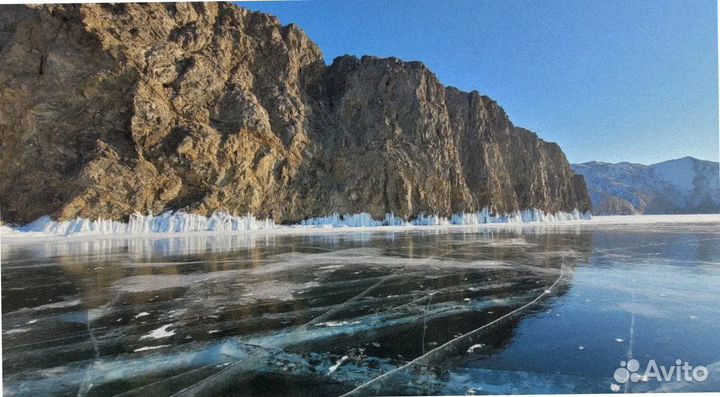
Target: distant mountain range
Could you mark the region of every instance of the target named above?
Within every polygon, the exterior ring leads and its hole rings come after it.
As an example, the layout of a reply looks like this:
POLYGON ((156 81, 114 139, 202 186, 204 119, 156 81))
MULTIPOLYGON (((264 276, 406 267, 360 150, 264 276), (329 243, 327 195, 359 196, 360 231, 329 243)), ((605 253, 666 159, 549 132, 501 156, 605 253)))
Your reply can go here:
POLYGON ((702 160, 690 157, 686 157, 650 165, 635 164, 626 162, 614 164, 595 161, 570 165, 577 174, 584 176, 592 203, 593 214, 600 215, 635 214, 720 213, 720 163, 702 160))

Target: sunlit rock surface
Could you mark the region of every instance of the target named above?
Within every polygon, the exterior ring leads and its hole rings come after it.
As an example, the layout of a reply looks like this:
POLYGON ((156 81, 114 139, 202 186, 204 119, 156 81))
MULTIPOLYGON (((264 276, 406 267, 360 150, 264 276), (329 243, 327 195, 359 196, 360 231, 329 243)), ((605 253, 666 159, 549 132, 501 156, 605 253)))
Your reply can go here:
POLYGON ((282 26, 273 16, 250 12, 227 3, 154 4, 5 6, 0 14, 0 205, 3 221, 23 225, 47 214, 57 220, 81 218, 126 221, 133 213, 152 214, 181 210, 206 216, 215 212, 271 218, 280 223, 297 223, 305 219, 332 214, 368 213, 377 220, 391 212, 406 221, 425 213, 449 218, 454 213, 475 213, 487 207, 500 214, 534 208, 548 213, 588 211, 590 204, 582 178, 574 174, 560 148, 513 124, 498 103, 476 92, 466 93, 444 86, 424 64, 393 59, 340 57, 328 66, 319 48, 295 25, 282 26))

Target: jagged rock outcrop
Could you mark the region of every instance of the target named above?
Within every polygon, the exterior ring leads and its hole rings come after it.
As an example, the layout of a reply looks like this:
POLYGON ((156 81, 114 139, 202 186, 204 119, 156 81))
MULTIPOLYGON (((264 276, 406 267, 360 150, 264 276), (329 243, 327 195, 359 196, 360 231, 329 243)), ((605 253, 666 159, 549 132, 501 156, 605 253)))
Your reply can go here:
POLYGON ((560 148, 511 123, 502 108, 488 97, 444 87, 422 63, 370 57, 339 57, 328 67, 319 48, 295 25, 282 26, 276 18, 222 3, 62 5, 64 6, 4 6, 0 18, 0 204, 4 221, 23 223, 49 213, 60 219, 76 217, 125 219, 129 214, 182 209, 202 214, 218 211, 253 214, 286 223, 334 212, 368 212, 379 217, 389 211, 408 218, 423 212, 442 215, 491 207, 500 212, 526 208, 554 211, 588 210, 590 205, 583 179, 572 172, 560 148))

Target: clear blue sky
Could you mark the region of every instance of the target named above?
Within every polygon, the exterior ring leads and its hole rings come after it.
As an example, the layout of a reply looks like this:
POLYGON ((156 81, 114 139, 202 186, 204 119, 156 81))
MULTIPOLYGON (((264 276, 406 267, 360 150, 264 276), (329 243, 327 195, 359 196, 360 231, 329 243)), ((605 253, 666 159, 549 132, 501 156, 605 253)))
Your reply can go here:
POLYGON ((496 0, 333 1, 308 0, 291 2, 248 2, 240 6, 277 15, 284 24, 293 22, 301 26, 322 49, 328 63, 342 54, 388 56, 424 62, 446 84, 466 90, 475 89, 499 101, 515 124, 536 131, 542 138, 560 143, 572 163, 594 160, 613 162, 627 161, 647 164, 688 155, 718 161, 718 110, 717 11, 715 1, 707 0, 570 0, 496 0))

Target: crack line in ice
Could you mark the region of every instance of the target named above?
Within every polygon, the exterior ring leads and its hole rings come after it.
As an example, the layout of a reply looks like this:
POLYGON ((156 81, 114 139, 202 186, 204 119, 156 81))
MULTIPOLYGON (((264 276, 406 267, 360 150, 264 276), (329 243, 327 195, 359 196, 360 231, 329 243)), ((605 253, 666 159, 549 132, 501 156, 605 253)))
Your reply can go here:
MULTIPOLYGON (((93 309, 88 309, 86 324, 89 335, 92 342, 95 355, 93 362, 86 367, 83 379, 78 389, 77 396, 82 397, 88 393, 93 386, 90 368, 94 366, 99 362, 100 358, 99 344, 93 332, 91 323, 97 318, 91 314, 93 309)), ((113 307, 119 298, 117 292, 115 292, 109 302, 96 310, 101 312, 104 307, 113 307)))
MULTIPOLYGON (((629 340, 628 347, 627 356, 628 364, 633 358, 634 333, 635 321, 635 310, 631 310, 631 319, 629 331, 629 340)), ((625 382, 623 393, 629 393, 629 386, 631 382, 625 382)), ((635 295, 634 291, 631 291, 631 298, 633 305, 635 302, 635 295)))
MULTIPOLYGON (((218 382, 214 381, 224 378, 234 378, 237 374, 236 370, 240 372, 246 371, 254 367, 246 365, 242 368, 237 368, 238 364, 248 361, 253 362, 257 362, 269 353, 265 350, 261 350, 252 354, 248 357, 231 363, 224 369, 196 383, 187 389, 183 390, 173 397, 194 396, 198 396, 205 395, 208 388, 214 387, 218 382)), ((292 336, 307 329, 311 325, 326 318, 340 310, 346 305, 366 295, 373 290, 389 279, 398 276, 400 272, 396 272, 384 277, 380 280, 362 292, 339 305, 334 306, 326 312, 312 319, 308 322, 300 326, 280 340, 278 344, 289 344, 292 336)))
POLYGON ((536 303, 551 292, 564 276, 564 259, 563 259, 558 277, 551 286, 531 301, 520 307, 472 331, 468 332, 437 347, 403 365, 374 378, 369 381, 358 386, 354 389, 340 396, 347 397, 355 395, 361 395, 359 393, 374 383, 382 380, 402 370, 414 365, 420 365, 424 366, 428 364, 421 364, 421 361, 429 357, 432 353, 437 352, 446 347, 451 345, 456 342, 466 338, 484 329, 500 322, 505 319, 523 311, 536 303))
POLYGON ((128 391, 115 396, 113 397, 149 396, 154 395, 160 390, 167 389, 169 384, 177 383, 183 379, 195 375, 217 368, 218 364, 216 363, 210 364, 182 372, 176 375, 168 377, 163 377, 159 380, 128 391))
MULTIPOLYGON (((357 295, 356 295, 340 304, 334 306, 326 312, 314 318, 308 322, 298 327, 294 332, 295 333, 305 331, 307 327, 316 323, 346 308, 350 304, 366 295, 389 280, 399 277, 408 268, 405 265, 404 267, 395 272, 383 277, 376 283, 372 285, 357 295)), ((430 256, 420 261, 420 264, 430 261, 432 259, 439 259, 452 252, 452 250, 448 250, 437 256, 430 256)), ((393 309, 391 308, 387 310, 393 309)))
POLYGON ((340 304, 334 306, 324 313, 312 319, 308 322, 298 327, 293 333, 305 331, 308 327, 321 321, 340 311, 353 302, 365 296, 389 280, 390 280, 399 276, 399 272, 392 273, 382 278, 376 283, 372 285, 357 295, 356 295, 340 304))
POLYGON ((85 370, 85 375, 81 384, 78 390, 77 395, 79 397, 85 396, 90 389, 91 389, 93 385, 90 381, 90 374, 89 369, 100 359, 99 346, 97 340, 92 330, 90 314, 88 313, 86 324, 87 330, 93 345, 94 353, 95 357, 93 363, 88 365, 85 370))
POLYGON ((422 354, 425 354, 425 341, 427 328, 428 312, 432 301, 433 293, 428 294, 428 303, 426 306, 425 310, 425 314, 423 324, 423 332, 421 344, 422 350, 422 354))
MULTIPOLYGON (((228 366, 222 370, 212 375, 173 395, 173 397, 181 397, 200 396, 207 395, 208 390, 223 382, 215 382, 221 379, 235 378, 239 373, 246 372, 258 365, 260 360, 270 354, 265 350, 260 350, 247 357, 240 360, 228 363, 228 366), (245 363, 244 367, 238 368, 239 363, 245 363)), ((320 321, 325 319, 341 310, 351 303, 366 295, 390 279, 399 276, 407 266, 401 269, 384 277, 376 283, 369 287, 367 289, 338 305, 333 306, 330 310, 312 319, 308 322, 298 327, 278 341, 275 347, 277 349, 292 342, 291 337, 307 329, 307 327, 320 321)), ((423 263, 433 259, 441 258, 454 251, 448 250, 438 256, 430 256, 422 260, 423 263)), ((260 348, 267 349, 264 345, 260 348)))
MULTIPOLYGON (((179 392, 177 396, 204 395, 208 394, 208 390, 212 389, 220 385, 225 384, 243 373, 249 373, 263 365, 263 357, 266 356, 268 347, 258 345, 258 347, 264 351, 257 351, 250 355, 242 358, 234 354, 227 355, 231 361, 223 363, 226 367, 219 372, 212 374, 201 380, 196 384, 179 392)), ((320 319, 326 318, 339 310, 347 309, 349 304, 360 298, 356 296, 341 304, 332 308, 311 321, 317 321, 320 319)), ((417 260, 414 264, 421 263, 426 263, 438 258, 444 257, 456 250, 448 250, 441 255, 432 256, 417 260)), ((274 346, 282 349, 283 344, 290 342, 294 336, 287 335, 277 341, 280 342, 274 346)), ((421 298, 416 300, 432 299, 432 295, 426 295, 421 298)), ((388 276, 401 273, 408 267, 405 266, 397 272, 388 276)), ((426 314, 426 318, 434 318, 437 314, 426 314)), ((383 284, 382 280, 376 282, 375 288, 383 284)), ((390 311, 405 305, 400 305, 387 309, 390 311)), ((97 371, 103 366, 96 364, 94 370, 97 371)), ((359 294, 362 296, 366 296, 368 292, 359 294)), ((97 316, 89 316, 93 319, 97 316)), ((425 311, 429 310, 428 306, 425 311)), ((88 388, 92 387, 92 383, 88 388)))
POLYGON ((213 382, 216 378, 221 377, 235 379, 237 374, 235 370, 241 371, 260 367, 262 361, 270 356, 269 350, 259 350, 242 359, 233 362, 229 362, 225 368, 216 373, 211 375, 172 395, 172 397, 190 397, 205 396, 210 394, 213 387, 217 388, 223 386, 221 382, 213 382), (237 368, 241 364, 246 364, 241 368, 237 368))

